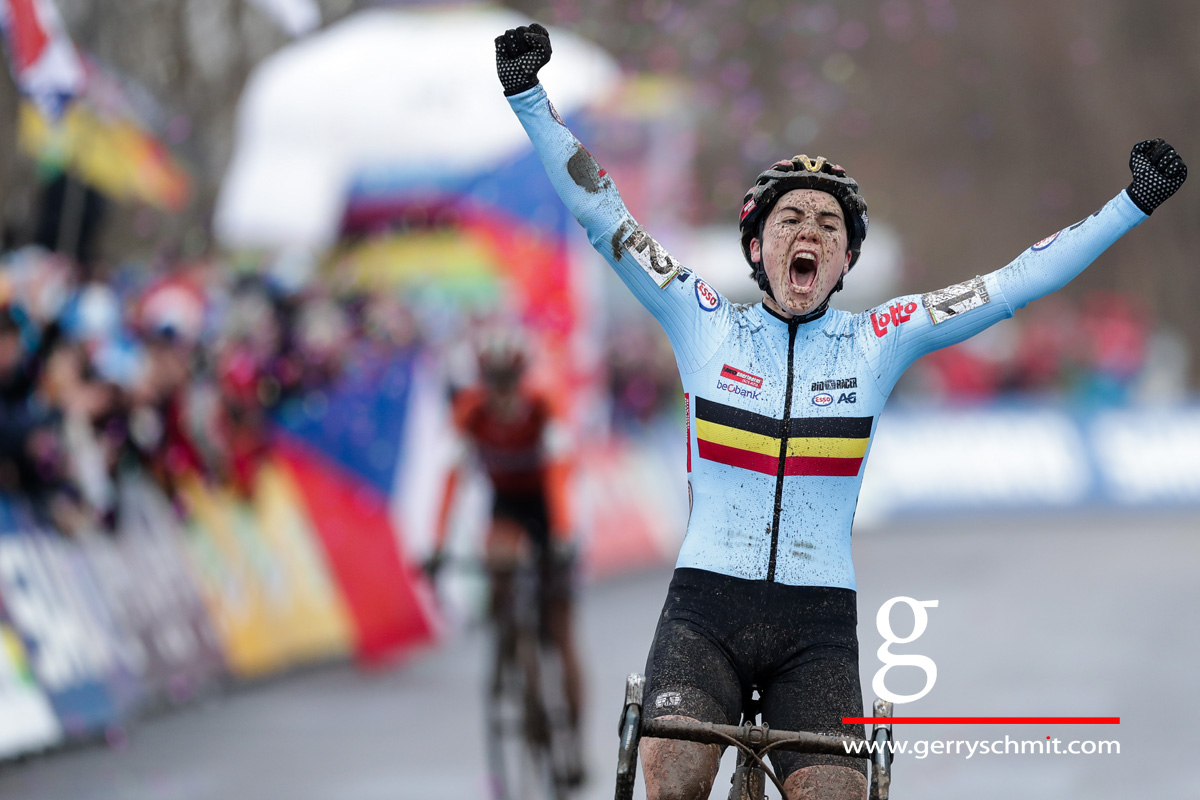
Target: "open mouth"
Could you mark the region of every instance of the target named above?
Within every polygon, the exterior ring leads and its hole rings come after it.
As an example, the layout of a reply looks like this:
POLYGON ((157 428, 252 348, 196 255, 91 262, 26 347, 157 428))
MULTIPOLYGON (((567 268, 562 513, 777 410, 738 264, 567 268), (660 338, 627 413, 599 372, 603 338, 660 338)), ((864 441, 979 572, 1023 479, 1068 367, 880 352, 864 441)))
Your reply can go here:
POLYGON ((818 274, 818 259, 816 253, 806 252, 800 252, 793 257, 789 270, 789 280, 792 291, 799 293, 807 293, 812 291, 818 274))

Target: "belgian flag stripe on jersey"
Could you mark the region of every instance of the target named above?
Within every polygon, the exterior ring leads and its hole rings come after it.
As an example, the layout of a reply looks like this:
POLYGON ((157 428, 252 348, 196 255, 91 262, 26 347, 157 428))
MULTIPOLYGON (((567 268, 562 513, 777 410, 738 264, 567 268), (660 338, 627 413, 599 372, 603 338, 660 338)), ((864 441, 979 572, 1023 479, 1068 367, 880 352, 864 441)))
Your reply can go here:
MULTIPOLYGON (((703 440, 738 449, 747 450, 778 458, 780 443, 779 437, 771 437, 698 419, 696 423, 697 435, 703 440)), ((789 438, 787 456, 796 456, 850 458, 861 458, 865 455, 870 438, 797 437, 789 438)))
MULTIPOLYGON (((696 431, 698 455, 705 459, 766 474, 777 475, 782 421, 696 397, 696 431)), ((790 421, 788 445, 783 474, 790 476, 857 476, 867 449, 872 421, 871 417, 796 418, 790 421)))

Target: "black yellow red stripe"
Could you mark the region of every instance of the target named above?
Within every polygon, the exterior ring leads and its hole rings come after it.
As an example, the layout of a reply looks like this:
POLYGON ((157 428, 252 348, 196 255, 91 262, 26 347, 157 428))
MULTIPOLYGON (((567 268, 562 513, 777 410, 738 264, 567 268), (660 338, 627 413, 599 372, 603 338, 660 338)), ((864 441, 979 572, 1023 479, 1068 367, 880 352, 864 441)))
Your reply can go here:
MULTIPOLYGON (((701 458, 770 475, 778 474, 783 421, 701 398, 695 398, 697 450, 701 458)), ((785 476, 856 476, 869 445, 872 417, 815 417, 789 419, 784 471, 785 476)))

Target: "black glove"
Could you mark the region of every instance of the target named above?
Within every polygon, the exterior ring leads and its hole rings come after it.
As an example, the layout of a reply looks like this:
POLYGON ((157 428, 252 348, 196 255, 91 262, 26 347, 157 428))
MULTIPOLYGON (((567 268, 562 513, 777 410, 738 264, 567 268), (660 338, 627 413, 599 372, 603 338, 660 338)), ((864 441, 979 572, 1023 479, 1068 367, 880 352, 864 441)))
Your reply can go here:
POLYGON ((541 24, 534 23, 527 27, 523 26, 507 30, 503 35, 496 37, 495 42, 497 71, 506 96, 518 94, 532 88, 538 84, 537 73, 550 59, 552 51, 548 32, 541 24))
POLYGON ((1141 141, 1132 148, 1129 163, 1133 179, 1127 190, 1130 197, 1141 210, 1148 215, 1180 188, 1187 176, 1187 168, 1179 154, 1162 139, 1141 141))

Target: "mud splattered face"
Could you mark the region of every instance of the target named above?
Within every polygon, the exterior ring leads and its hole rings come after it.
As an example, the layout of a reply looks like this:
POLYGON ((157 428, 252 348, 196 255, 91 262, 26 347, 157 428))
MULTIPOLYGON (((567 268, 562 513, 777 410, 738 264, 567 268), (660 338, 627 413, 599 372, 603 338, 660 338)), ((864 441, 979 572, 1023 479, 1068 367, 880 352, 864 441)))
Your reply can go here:
POLYGON ((813 310, 826 298, 849 267, 848 236, 842 208, 832 195, 815 189, 797 189, 784 194, 775 204, 765 222, 761 239, 751 239, 750 254, 753 261, 762 262, 780 310, 795 315, 802 315, 813 310))

